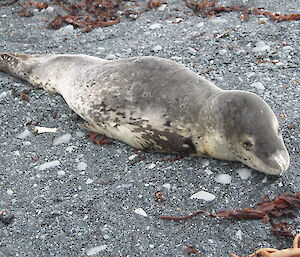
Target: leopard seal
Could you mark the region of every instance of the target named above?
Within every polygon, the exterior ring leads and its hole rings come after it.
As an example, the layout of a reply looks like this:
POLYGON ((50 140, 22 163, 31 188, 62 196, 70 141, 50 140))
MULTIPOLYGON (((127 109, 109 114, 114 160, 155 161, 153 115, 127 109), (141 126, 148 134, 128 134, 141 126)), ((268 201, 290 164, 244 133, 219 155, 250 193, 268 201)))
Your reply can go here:
POLYGON ((267 174, 279 175, 286 171, 290 163, 290 159, 281 134, 276 116, 266 102, 255 94, 249 92, 236 90, 222 90, 201 76, 181 65, 167 59, 155 57, 137 57, 111 61, 85 55, 62 55, 58 54, 34 55, 1 52, 0 57, 0 70, 26 80, 32 84, 49 92, 61 94, 71 109, 79 115, 86 121, 85 128, 121 141, 135 148, 150 151, 205 156, 226 160, 239 161, 254 169, 267 174))

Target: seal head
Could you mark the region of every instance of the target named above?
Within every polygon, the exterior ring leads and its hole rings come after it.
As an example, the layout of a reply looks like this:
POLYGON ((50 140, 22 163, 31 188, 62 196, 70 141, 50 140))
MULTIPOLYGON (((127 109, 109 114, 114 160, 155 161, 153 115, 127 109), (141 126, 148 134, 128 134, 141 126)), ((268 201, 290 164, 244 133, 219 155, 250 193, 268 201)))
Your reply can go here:
POLYGON ((287 170, 290 162, 290 158, 287 150, 284 144, 277 118, 265 101, 255 94, 249 92, 233 90, 234 91, 223 91, 217 92, 211 103, 217 116, 213 119, 216 120, 215 124, 212 128, 214 136, 214 151, 222 153, 227 152, 227 159, 240 161, 253 169, 258 170, 271 175, 280 175, 287 170))

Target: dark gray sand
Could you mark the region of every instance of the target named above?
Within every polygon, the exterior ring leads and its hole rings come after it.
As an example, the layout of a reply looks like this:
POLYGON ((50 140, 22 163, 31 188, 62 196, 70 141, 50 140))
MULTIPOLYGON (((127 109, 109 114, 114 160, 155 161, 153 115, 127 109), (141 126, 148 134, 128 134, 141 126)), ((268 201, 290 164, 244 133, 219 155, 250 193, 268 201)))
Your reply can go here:
MULTIPOLYGON (((181 63, 201 74, 223 89, 241 89, 257 93, 271 106, 279 120, 291 160, 290 168, 283 176, 277 179, 249 169, 238 163, 210 159, 186 157, 175 162, 162 161, 171 155, 145 153, 143 160, 133 165, 129 163, 138 158, 133 148, 116 141, 110 145, 96 146, 86 137, 89 133, 78 126, 79 121, 60 96, 47 93, 4 73, 0 73, 0 209, 7 209, 16 216, 10 225, 0 224, 0 256, 101 256, 186 256, 186 246, 193 245, 205 256, 227 256, 234 252, 240 255, 246 255, 261 247, 285 248, 291 246, 291 240, 273 237, 269 230, 270 225, 257 220, 243 221, 216 219, 200 216, 181 222, 164 221, 159 219, 159 215, 185 215, 201 208, 210 212, 222 209, 235 209, 250 206, 261 200, 266 193, 272 197, 282 193, 300 191, 299 178, 300 164, 299 159, 300 131, 299 127, 300 97, 300 21, 291 21, 276 23, 263 16, 250 15, 250 21, 240 21, 238 13, 224 13, 211 19, 195 16, 180 0, 175 0, 158 9, 145 12, 135 21, 123 18, 121 23, 110 27, 95 29, 89 33, 79 34, 80 30, 69 26, 56 31, 46 29, 46 23, 41 19, 55 15, 56 9, 38 12, 31 19, 17 16, 18 5, 0 8, 0 51, 12 51, 27 53, 82 53, 110 59, 149 55, 169 58, 181 63), (36 134, 30 120, 41 126, 60 129, 57 133, 36 134), (190 198, 199 191, 207 191, 215 196, 213 202, 190 198), (156 191, 161 191, 167 200, 161 203, 156 202, 153 196, 156 191), (28 102, 21 100, 18 95, 25 90, 30 90, 28 102), (53 138, 64 135, 57 144, 53 146, 53 138), (243 168, 246 176, 241 179, 243 168), (230 176, 217 176, 224 173, 230 176)), ((220 1, 225 5, 243 3, 250 8, 263 7, 272 12, 300 13, 300 0, 228 1, 220 1)), ((298 211, 296 217, 288 221, 295 226, 300 222, 298 211)))

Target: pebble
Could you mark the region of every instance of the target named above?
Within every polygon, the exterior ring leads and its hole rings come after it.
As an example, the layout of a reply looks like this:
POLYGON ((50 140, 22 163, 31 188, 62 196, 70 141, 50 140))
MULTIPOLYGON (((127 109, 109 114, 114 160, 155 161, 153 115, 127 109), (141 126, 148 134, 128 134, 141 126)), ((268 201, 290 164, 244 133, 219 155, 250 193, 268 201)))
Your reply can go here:
POLYGON ((219 50, 219 52, 220 55, 224 55, 228 52, 227 51, 226 49, 223 49, 219 50))
POLYGON ((240 168, 236 170, 236 171, 241 179, 244 180, 248 180, 246 179, 250 178, 251 174, 252 173, 250 169, 246 168, 240 168))
POLYGON ((53 161, 47 162, 37 167, 39 171, 43 171, 47 169, 55 167, 60 165, 60 161, 58 160, 53 161))
POLYGON ((21 156, 20 152, 17 150, 13 152, 13 155, 17 156, 21 156))
POLYGON ((172 189, 171 188, 171 184, 170 183, 166 183, 161 186, 165 188, 168 190, 172 189))
POLYGON ((109 53, 111 54, 106 55, 104 59, 109 60, 115 60, 116 59, 116 55, 109 53))
POLYGON ((204 170, 207 175, 212 175, 213 173, 211 170, 206 168, 205 170, 204 170))
POLYGON ((58 170, 60 171, 57 171, 57 175, 59 176, 63 176, 67 173, 66 172, 62 170, 58 170))
POLYGON ((266 45, 263 41, 259 41, 255 43, 255 47, 251 50, 254 52, 258 52, 256 53, 263 52, 270 50, 270 46, 266 45))
POLYGON ((260 82, 255 82, 250 85, 253 87, 254 87, 259 90, 264 90, 265 89, 264 85, 260 82))
POLYGON ((9 195, 13 195, 13 190, 9 189, 5 192, 9 195))
POLYGON ((4 99, 8 94, 7 95, 7 91, 6 93, 5 91, 1 93, 0 96, 0 100, 4 99))
POLYGON ((31 145, 31 142, 29 141, 25 141, 21 143, 23 144, 21 145, 27 146, 31 145))
POLYGON ((156 165, 153 163, 152 163, 146 168, 149 169, 153 169, 156 165))
POLYGON ((210 163, 209 160, 202 160, 202 167, 208 167, 210 163))
POLYGON ((193 54, 191 55, 195 55, 197 52, 194 48, 190 47, 188 47, 188 53, 193 54))
POLYGON ((78 131, 75 133, 76 137, 80 137, 80 138, 85 136, 85 133, 81 131, 78 131))
POLYGON ((167 4, 162 4, 161 6, 156 9, 159 11, 164 11, 167 6, 167 4))
POLYGON ((245 75, 248 79, 249 78, 255 75, 255 72, 246 72, 245 75))
POLYGON ((89 178, 86 180, 86 184, 89 185, 87 184, 92 184, 93 183, 93 179, 89 178))
POLYGON ((148 216, 146 212, 141 208, 138 208, 134 210, 135 213, 142 216, 147 217, 148 216))
POLYGON ((199 22, 201 23, 197 23, 196 26, 198 28, 200 28, 204 26, 204 22, 199 22))
POLYGON ((30 136, 31 134, 31 132, 26 128, 24 131, 16 136, 17 138, 23 140, 30 136))
POLYGON ((219 174, 215 176, 215 180, 216 182, 224 185, 226 184, 230 184, 232 179, 232 177, 230 175, 226 174, 219 174))
POLYGON ((175 61, 180 61, 184 58, 177 56, 172 56, 171 59, 175 61))
POLYGON ((200 191, 194 194, 189 198, 194 199, 199 199, 207 201, 212 201, 216 198, 215 195, 212 194, 208 192, 204 191, 200 191))
POLYGON ((46 12, 49 13, 53 13, 54 9, 52 6, 49 6, 46 8, 46 12))
POLYGON ((153 30, 158 29, 162 27, 161 24, 157 23, 150 25, 150 29, 153 30))
POLYGON ((56 146, 62 144, 68 143, 71 139, 72 138, 71 134, 65 134, 54 138, 53 141, 53 145, 56 146))
POLYGON ((88 165, 84 162, 79 162, 77 165, 77 169, 81 171, 86 170, 87 166, 88 165))
POLYGON ((158 45, 154 46, 156 47, 153 47, 152 51, 157 52, 161 51, 163 49, 162 46, 158 45))
POLYGON ((68 146, 65 150, 70 153, 78 147, 75 146, 68 146))
POLYGON ((240 240, 242 240, 242 231, 240 230, 239 229, 236 233, 236 238, 240 240))
MULTIPOLYGON (((282 49, 283 51, 288 52, 293 50, 293 47, 289 46, 284 46, 282 49)), ((1 97, 0 96, 0 98, 1 98, 1 97)))
POLYGON ((213 18, 209 20, 210 22, 218 24, 222 24, 227 22, 227 20, 223 18, 217 17, 215 18, 213 18))
POLYGON ((63 27, 58 30, 58 33, 63 35, 72 34, 73 34, 74 30, 74 29, 73 25, 69 24, 70 25, 67 25, 63 27))
POLYGON ((138 155, 136 154, 129 156, 128 159, 131 160, 135 159, 138 155))
POLYGON ((88 251, 87 249, 87 255, 90 256, 96 255, 102 251, 106 250, 107 249, 107 245, 100 245, 102 246, 97 246, 89 249, 88 251))
POLYGON ((103 237, 105 240, 110 239, 110 236, 106 234, 104 235, 103 236, 103 237))

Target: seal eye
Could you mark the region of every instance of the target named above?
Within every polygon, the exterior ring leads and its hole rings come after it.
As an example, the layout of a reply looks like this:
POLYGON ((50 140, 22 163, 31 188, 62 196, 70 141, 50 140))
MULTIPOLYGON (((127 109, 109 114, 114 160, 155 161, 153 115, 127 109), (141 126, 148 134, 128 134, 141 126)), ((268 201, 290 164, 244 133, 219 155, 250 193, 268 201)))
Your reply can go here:
POLYGON ((250 150, 253 146, 253 144, 249 141, 245 141, 244 140, 243 145, 246 150, 250 150))

